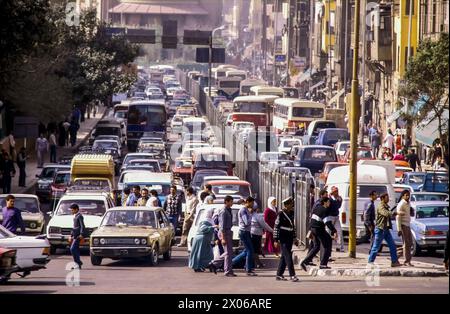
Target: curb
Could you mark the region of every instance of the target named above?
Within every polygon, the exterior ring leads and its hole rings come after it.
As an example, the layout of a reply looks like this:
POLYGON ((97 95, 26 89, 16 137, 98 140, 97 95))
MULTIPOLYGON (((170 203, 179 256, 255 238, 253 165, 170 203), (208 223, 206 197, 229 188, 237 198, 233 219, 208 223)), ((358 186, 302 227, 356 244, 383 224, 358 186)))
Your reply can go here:
POLYGON ((314 277, 323 277, 327 276, 336 277, 361 277, 374 276, 374 275, 382 277, 441 277, 448 276, 446 272, 437 270, 436 271, 418 270, 403 269, 391 270, 381 270, 359 269, 320 269, 316 267, 312 267, 308 272, 308 274, 314 277))

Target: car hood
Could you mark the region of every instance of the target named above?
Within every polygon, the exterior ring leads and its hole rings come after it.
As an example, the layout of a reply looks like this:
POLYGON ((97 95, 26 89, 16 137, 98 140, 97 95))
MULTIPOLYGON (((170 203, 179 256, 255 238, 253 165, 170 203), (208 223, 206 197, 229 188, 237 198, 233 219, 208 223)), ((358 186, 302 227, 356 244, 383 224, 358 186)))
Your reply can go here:
POLYGON ((49 243, 47 239, 38 239, 34 237, 28 236, 16 236, 11 238, 3 239, 0 241, 0 245, 3 246, 10 248, 27 248, 31 247, 33 248, 46 247, 50 247, 49 243))
MULTIPOLYGON (((53 227, 68 228, 73 228, 73 216, 71 215, 63 215, 61 216, 55 216, 51 218, 48 225, 53 227)), ((102 219, 103 218, 99 216, 87 215, 83 215, 85 227, 88 228, 97 228, 100 224, 102 219)))
POLYGON ((26 213, 22 212, 22 216, 23 220, 28 221, 43 221, 44 219, 44 217, 42 213, 26 213))
POLYGON ((449 227, 449 220, 446 216, 441 218, 432 218, 416 219, 415 222, 420 225, 427 228, 428 229, 432 229, 440 231, 447 231, 449 227))
POLYGON ((118 227, 120 226, 102 226, 97 229, 92 235, 92 236, 115 237, 119 236, 120 237, 146 237, 150 236, 158 231, 157 229, 153 228, 128 227, 126 226, 118 227))

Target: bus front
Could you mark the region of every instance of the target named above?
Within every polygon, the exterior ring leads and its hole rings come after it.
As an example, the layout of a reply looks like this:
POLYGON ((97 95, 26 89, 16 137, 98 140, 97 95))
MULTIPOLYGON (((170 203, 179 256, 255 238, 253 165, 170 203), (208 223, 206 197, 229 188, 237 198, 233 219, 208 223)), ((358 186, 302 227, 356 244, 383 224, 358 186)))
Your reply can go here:
POLYGON ((166 131, 167 114, 164 102, 149 102, 143 101, 141 102, 137 102, 130 104, 128 112, 127 127, 127 142, 129 151, 136 151, 138 143, 143 134, 154 133, 155 137, 163 137, 166 131))

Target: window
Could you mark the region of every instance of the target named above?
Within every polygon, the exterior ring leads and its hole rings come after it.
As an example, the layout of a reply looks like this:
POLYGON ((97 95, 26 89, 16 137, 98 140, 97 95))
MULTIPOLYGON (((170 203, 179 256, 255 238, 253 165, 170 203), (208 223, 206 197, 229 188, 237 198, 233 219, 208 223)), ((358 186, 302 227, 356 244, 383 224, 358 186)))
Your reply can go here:
POLYGON ((72 215, 70 208, 71 204, 75 203, 79 206, 81 214, 93 215, 98 216, 103 216, 106 210, 105 202, 102 200, 64 200, 61 201, 57 210, 56 215, 72 215))
POLYGON ((427 218, 448 218, 449 209, 448 206, 422 206, 417 208, 416 217, 416 218, 420 219, 427 218))
POLYGON ((322 108, 293 108, 292 111, 292 116, 298 118, 322 118, 324 115, 324 109, 322 108))
MULTIPOLYGON (((16 197, 15 200, 15 204, 14 206, 23 212, 32 213, 37 213, 39 212, 39 208, 37 200, 34 198, 26 198, 16 197)), ((0 205, 2 208, 6 206, 6 201, 5 197, 1 197, 3 198, 0 198, 0 205)))
POLYGON ((336 161, 336 157, 335 153, 333 149, 305 149, 305 152, 303 158, 306 161, 325 161, 323 162, 330 161, 336 161))
MULTIPOLYGON (((386 186, 382 186, 362 185, 357 185, 357 197, 368 197, 370 192, 373 191, 374 191, 379 195, 383 195, 381 194, 387 193, 387 188, 386 186)), ((351 191, 347 192, 350 193, 350 192, 351 191)))
POLYGON ((154 212, 150 211, 145 211, 141 210, 131 211, 130 210, 124 211, 115 210, 107 213, 105 217, 102 222, 102 226, 114 226, 118 224, 125 224, 133 226, 144 226, 149 227, 156 228, 156 221, 154 212))

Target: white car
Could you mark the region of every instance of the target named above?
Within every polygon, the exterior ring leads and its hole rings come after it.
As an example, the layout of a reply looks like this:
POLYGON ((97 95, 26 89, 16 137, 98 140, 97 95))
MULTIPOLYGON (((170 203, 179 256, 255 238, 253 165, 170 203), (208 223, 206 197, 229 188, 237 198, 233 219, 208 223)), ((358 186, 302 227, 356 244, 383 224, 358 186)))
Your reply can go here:
POLYGON ((93 144, 92 147, 93 151, 95 149, 102 149, 107 151, 113 149, 119 151, 120 151, 121 148, 117 141, 110 139, 96 139, 93 144))
POLYGON ((281 139, 278 149, 279 152, 284 153, 290 154, 291 150, 293 146, 302 146, 302 142, 300 139, 290 138, 285 138, 281 139))
MULTIPOLYGON (((51 254, 55 254, 57 248, 65 248, 68 246, 68 242, 73 226, 73 216, 71 212, 70 206, 75 203, 79 205, 80 211, 84 218, 84 223, 86 228, 86 232, 89 236, 99 225, 103 216, 107 209, 114 207, 114 203, 109 194, 100 192, 74 192, 72 193, 66 193, 60 200, 54 211, 50 213, 51 218, 47 227, 47 237, 51 245, 50 249, 51 254)), ((88 245, 87 240, 84 245, 88 245)))
POLYGON ((335 144, 335 149, 338 160, 339 160, 343 159, 345 154, 347 150, 350 146, 350 141, 340 141, 335 144))
POLYGON ((232 124, 232 128, 234 132, 238 133, 243 130, 249 129, 254 130, 255 128, 255 124, 252 122, 246 122, 240 121, 238 122, 233 122, 232 124))
MULTIPOLYGON (((188 246, 188 252, 192 251, 191 250, 193 239, 197 233, 198 228, 200 220, 205 216, 207 209, 213 208, 215 213, 215 214, 224 208, 223 202, 219 202, 216 204, 201 204, 197 206, 196 210, 196 214, 192 225, 188 234, 188 238, 187 242, 188 246)), ((233 236, 233 247, 239 247, 239 234, 238 217, 238 213, 241 208, 241 205, 232 205, 232 214, 233 218, 232 224, 233 224, 232 228, 233 236)))
POLYGON ((140 159, 138 160, 145 159, 149 159, 153 160, 154 158, 154 154, 146 153, 128 153, 125 157, 122 164, 121 169, 121 171, 125 169, 132 159, 133 160, 140 159))
MULTIPOLYGON (((20 210, 25 226, 26 230, 25 231, 27 235, 34 235, 43 234, 45 231, 44 226, 45 222, 44 215, 41 211, 39 199, 36 195, 28 194, 13 194, 15 198, 15 204, 14 206, 20 210)), ((0 204, 1 208, 6 207, 6 200, 7 194, 2 194, 0 197, 0 204)), ((3 216, 0 210, 0 225, 3 220, 3 216)))
POLYGON ((13 268, 9 274, 5 274, 6 280, 11 273, 23 273, 23 276, 29 275, 31 271, 35 271, 46 267, 50 260, 50 245, 48 240, 39 236, 35 237, 29 236, 18 236, 12 233, 4 227, 0 225, 0 247, 17 250, 16 261, 17 266, 13 268))
POLYGON ((177 115, 177 114, 172 118, 171 123, 171 125, 172 133, 177 134, 178 134, 182 133, 183 121, 183 119, 188 117, 190 116, 184 115, 177 115))

